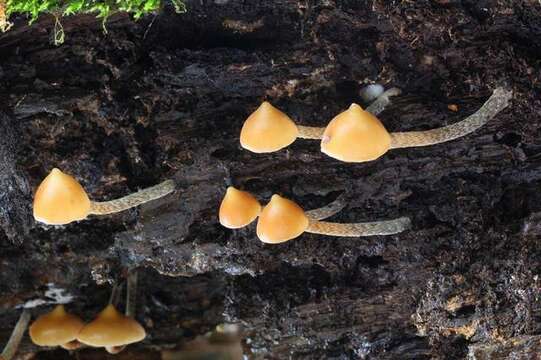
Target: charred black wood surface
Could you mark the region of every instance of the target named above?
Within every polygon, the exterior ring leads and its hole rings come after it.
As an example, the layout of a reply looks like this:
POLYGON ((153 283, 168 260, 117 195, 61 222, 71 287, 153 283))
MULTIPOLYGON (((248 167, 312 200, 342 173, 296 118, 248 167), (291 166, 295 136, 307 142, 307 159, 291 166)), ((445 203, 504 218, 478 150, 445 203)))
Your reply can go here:
MULTIPOLYGON (((167 9, 136 23, 121 15, 113 17, 104 36, 100 21, 87 16, 65 19, 66 43, 58 48, 50 44, 53 20, 45 18, 28 28, 21 19, 15 28, 0 38, 0 340, 4 343, 19 313, 15 307, 27 301, 43 299, 49 283, 76 297, 71 309, 89 319, 107 302, 110 283, 133 267, 141 268, 141 289, 138 316, 150 332, 147 341, 130 349, 144 359, 158 359, 157 347, 171 347, 228 321, 244 325, 246 353, 252 358, 287 359, 466 359, 531 358, 540 352, 541 328, 541 99, 541 6, 538 1, 299 1, 192 0, 185 15, 167 9), (380 117, 391 131, 419 130, 451 124, 476 111, 497 85, 507 85, 516 93, 511 106, 482 129, 465 138, 435 147, 393 150, 377 161, 363 164, 342 164, 319 153, 319 143, 299 140, 286 150, 271 154, 253 154, 239 148, 238 136, 243 120, 266 98, 304 125, 322 126, 352 102, 360 102, 359 88, 372 81, 401 88, 404 92, 380 117), (230 232, 217 223, 217 208, 228 183, 247 189, 266 201, 275 192, 297 200, 306 210, 324 205, 345 191, 350 205, 332 220, 352 222, 411 216, 414 229, 394 236, 347 239, 305 234, 297 240, 274 246, 262 245, 255 236, 255 227, 230 232), (78 177, 94 200, 108 200, 173 177, 179 189, 175 194, 128 212, 59 227, 40 226, 31 219, 31 193, 53 166, 78 177)), ((42 352, 37 359, 68 358, 67 352, 42 352)), ((103 352, 82 352, 81 359, 104 359, 103 352)), ((38 351, 26 339, 21 354, 38 351)))

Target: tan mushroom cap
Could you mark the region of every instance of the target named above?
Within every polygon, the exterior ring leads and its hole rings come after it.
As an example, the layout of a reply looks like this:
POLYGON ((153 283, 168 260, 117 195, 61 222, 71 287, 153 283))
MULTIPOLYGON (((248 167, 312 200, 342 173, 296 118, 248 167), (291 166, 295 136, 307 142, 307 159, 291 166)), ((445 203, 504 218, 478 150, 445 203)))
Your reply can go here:
POLYGON ((219 211, 219 222, 225 227, 232 229, 242 228, 242 227, 246 226, 255 220, 261 211, 261 206, 257 199, 254 196, 247 192, 238 190, 230 186, 227 190, 225 195, 221 203, 219 211))
POLYGON ((88 324, 82 329, 77 338, 83 344, 94 347, 107 347, 122 346, 141 341, 146 337, 145 329, 135 320, 120 313, 116 309, 113 305, 109 304, 92 322, 88 324))
POLYGON ((391 137, 381 122, 372 114, 363 110, 358 104, 352 104, 349 109, 336 116, 326 127, 321 144, 321 151, 326 154, 341 161, 350 162, 361 162, 375 160, 387 152, 390 147, 391 141, 391 137))
POLYGON ((67 313, 63 305, 57 305, 52 311, 37 318, 31 325, 29 329, 29 334, 33 343, 39 346, 60 346, 71 342, 75 340, 81 330, 84 326, 84 322, 77 316, 67 313))
POLYGON ((274 244, 284 242, 300 236, 308 227, 309 221, 302 208, 292 201, 284 198, 278 195, 273 195, 270 202, 264 207, 259 217, 257 228, 257 235, 262 242, 274 244))
POLYGON ((37 190, 34 199, 33 208, 34 218, 38 221, 48 224, 55 225, 61 225, 80 220, 85 219, 88 215, 90 211, 90 201, 83 187, 72 177, 64 173, 55 167, 48 176, 42 181, 37 190))
POLYGON ((298 135, 298 129, 294 122, 284 113, 269 103, 264 101, 257 110, 250 115, 243 125, 240 136, 240 142, 242 147, 256 153, 267 153, 277 151, 289 145, 294 142, 298 135))

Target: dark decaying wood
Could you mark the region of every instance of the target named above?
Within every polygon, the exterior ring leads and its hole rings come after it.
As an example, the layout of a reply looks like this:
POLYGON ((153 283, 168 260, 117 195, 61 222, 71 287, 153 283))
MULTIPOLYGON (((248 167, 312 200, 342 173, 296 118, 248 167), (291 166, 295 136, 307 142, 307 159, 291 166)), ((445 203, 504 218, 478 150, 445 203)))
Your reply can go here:
MULTIPOLYGON (((251 358, 296 359, 479 359, 535 358, 541 344, 541 103, 540 99, 541 7, 538 1, 300 1, 189 0, 186 15, 168 9, 135 23, 122 14, 113 18, 104 36, 100 21, 87 16, 65 19, 66 43, 58 47, 51 45, 52 20, 45 18, 28 28, 22 18, 0 41, 0 340, 4 343, 20 312, 15 307, 29 300, 44 299, 48 284, 76 297, 68 308, 89 320, 107 301, 111 282, 126 275, 126 268, 141 268, 138 314, 150 337, 117 358, 159 359, 158 348, 170 348, 225 322, 242 323, 245 333, 244 350, 251 358), (255 155, 239 148, 238 136, 243 120, 266 98, 304 126, 322 126, 352 102, 360 102, 359 90, 372 80, 404 91, 380 117, 391 131, 421 130, 450 124, 476 111, 498 85, 506 85, 516 93, 511 106, 483 128, 463 139, 432 147, 393 150, 375 162, 344 165, 320 153, 317 141, 299 140, 282 152, 255 155), (345 192, 349 205, 331 220, 339 222, 373 221, 410 215, 414 228, 400 235, 354 239, 305 234, 297 240, 274 246, 264 245, 255 238, 255 226, 232 232, 217 224, 217 207, 228 183, 250 191, 266 202, 274 192, 293 199, 307 209, 320 207, 345 192), (93 200, 108 200, 173 177, 179 190, 173 195, 124 213, 59 227, 45 227, 31 220, 31 193, 53 166, 79 178, 93 200)), ((65 359, 69 353, 42 351, 37 359, 65 359)), ((105 359, 104 351, 82 351, 80 359, 105 359)), ((20 354, 39 351, 25 338, 20 354)), ((36 315, 48 309, 44 305, 34 310, 36 315)))

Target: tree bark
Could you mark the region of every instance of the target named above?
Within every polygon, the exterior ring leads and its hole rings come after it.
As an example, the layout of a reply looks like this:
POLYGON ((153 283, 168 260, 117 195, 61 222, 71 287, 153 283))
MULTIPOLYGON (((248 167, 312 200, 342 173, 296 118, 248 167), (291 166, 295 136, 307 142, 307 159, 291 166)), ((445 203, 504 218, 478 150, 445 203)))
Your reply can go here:
MULTIPOLYGON (((53 300, 45 296, 47 284, 74 297, 69 309, 89 320, 106 304, 111 283, 132 267, 140 267, 138 315, 151 336, 128 350, 147 359, 160 358, 155 350, 178 345, 227 321, 244 325, 244 352, 253 359, 489 359, 526 358, 538 353, 541 333, 539 272, 541 268, 541 116, 539 57, 541 53, 541 5, 536 1, 300 1, 190 0, 186 14, 176 14, 169 8, 135 23, 123 14, 112 19, 103 35, 100 21, 84 15, 65 19, 66 43, 57 47, 50 44, 52 21, 46 17, 29 27, 22 18, 0 41, 0 340, 6 340, 19 312, 14 307, 32 299, 53 300), (238 139, 243 120, 264 100, 269 100, 303 126, 322 126, 353 102, 360 102, 359 90, 371 81, 398 87, 404 92, 379 116, 389 131, 423 130, 455 123, 478 109, 496 86, 504 84, 515 92, 513 104, 484 127, 462 139, 431 147, 393 150, 375 162, 345 165, 321 154, 317 141, 299 140, 281 152, 256 155, 240 148, 238 139), (393 236, 350 239, 307 234, 285 244, 270 246, 257 241, 255 226, 233 231, 217 224, 218 206, 228 184, 249 190, 265 203, 274 192, 295 200, 306 210, 323 206, 345 192, 349 205, 331 220, 339 222, 375 221, 410 216, 414 228, 393 236), (177 185, 177 193, 141 207, 108 217, 98 217, 61 227, 42 226, 29 219, 32 191, 54 166, 78 178, 94 201, 110 200, 172 177, 177 185)), ((41 352, 37 359, 68 358, 67 352, 41 352)), ((103 352, 82 351, 81 359, 104 359, 103 352)), ((19 354, 39 352, 27 338, 19 354)), ((47 311, 43 305, 33 311, 37 314, 47 311)))

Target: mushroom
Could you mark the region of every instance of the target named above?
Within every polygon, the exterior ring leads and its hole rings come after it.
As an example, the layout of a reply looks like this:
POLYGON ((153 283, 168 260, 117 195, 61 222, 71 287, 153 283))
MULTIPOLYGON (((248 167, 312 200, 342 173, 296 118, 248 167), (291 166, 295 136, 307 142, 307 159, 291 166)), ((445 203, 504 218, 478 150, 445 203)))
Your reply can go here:
POLYGON ((261 206, 258 200, 251 194, 245 191, 241 191, 231 186, 227 189, 226 194, 221 203, 219 211, 219 221, 225 228, 236 229, 246 226, 256 219, 261 211, 261 206))
MULTIPOLYGON (((134 319, 136 310, 137 293, 138 273, 135 269, 129 273, 127 281, 127 286, 125 312, 125 316, 134 319)), ((107 346, 105 350, 111 354, 117 354, 124 350, 126 346, 124 345, 117 346, 107 346)))
POLYGON ((129 344, 141 341, 146 337, 146 330, 134 319, 136 302, 137 275, 137 271, 133 271, 129 274, 128 279, 125 315, 121 314, 116 308, 114 304, 119 293, 119 286, 114 286, 108 305, 92 322, 83 327, 76 339, 83 344, 93 347, 104 347, 110 354, 117 354, 123 350, 129 344))
MULTIPOLYGON (((221 203, 219 211, 219 220, 220 224, 227 228, 236 229, 244 227, 250 224, 258 217, 261 211, 261 206, 258 200, 251 194, 245 191, 238 190, 231 186, 227 190, 225 195, 221 203)), ((306 216, 311 219, 318 220, 327 218, 341 211, 345 206, 342 195, 336 200, 324 207, 307 211, 306 216)))
POLYGON ((73 350, 78 349, 81 345, 77 340, 78 335, 84 326, 84 322, 78 317, 66 312, 64 305, 57 305, 52 311, 37 318, 31 325, 29 329, 29 334, 33 343, 39 346, 46 346, 53 347, 60 346, 67 350, 73 350))
MULTIPOLYGON (((324 128, 297 126, 298 136, 309 139, 321 139, 321 151, 326 154, 336 159, 347 162, 362 162, 374 160, 386 153, 390 149, 426 146, 450 141, 464 136, 480 128, 501 111, 507 107, 512 96, 512 91, 501 88, 495 89, 492 95, 477 112, 459 122, 443 127, 425 131, 399 132, 389 133, 375 115, 381 112, 389 102, 388 98, 401 92, 394 88, 385 92, 371 105, 365 111, 358 104, 352 104, 349 109, 339 114, 324 128)), ((255 146, 261 138, 273 139, 280 131, 274 129, 272 134, 266 133, 264 127, 259 127, 260 131, 251 133, 250 142, 255 146)), ((272 122, 272 117, 260 115, 261 121, 272 122)), ((256 152, 266 152, 278 150, 282 147, 275 147, 274 150, 256 152)), ((254 151, 250 148, 243 145, 246 149, 254 151)), ((258 127, 255 123, 250 127, 258 127)))
POLYGON ((116 347, 121 347, 141 341, 146 337, 146 333, 143 327, 137 321, 118 312, 113 304, 109 304, 93 321, 83 327, 77 338, 79 342, 92 347, 105 347, 109 349, 116 347))
POLYGON ((96 202, 89 200, 88 196, 83 188, 76 179, 69 175, 64 173, 55 167, 51 172, 42 182, 39 186, 34 197, 33 210, 34 217, 37 221, 52 225, 61 225, 76 221, 85 219, 88 215, 105 215, 120 212, 141 205, 145 203, 162 197, 174 191, 176 186, 172 180, 165 181, 157 185, 137 192, 118 199, 104 202, 96 202))
POLYGON ((406 217, 402 217, 395 220, 364 223, 350 223, 346 224, 325 222, 309 218, 301 207, 294 202, 278 195, 273 195, 270 202, 265 207, 260 214, 257 225, 257 235, 262 242, 272 244, 282 243, 300 236, 303 232, 307 232, 332 236, 358 237, 362 236, 385 235, 391 235, 404 231, 410 227, 410 220, 406 217))
POLYGON ((391 142, 391 137, 381 122, 372 114, 363 110, 358 104, 352 104, 347 111, 345 111, 336 116, 327 126, 323 134, 321 145, 321 151, 326 154, 341 161, 350 162, 359 162, 377 159, 389 149, 391 142))
MULTIPOLYGON (((248 118, 243 125, 240 136, 240 142, 242 147, 250 151, 257 153, 268 153, 277 151, 293 143, 297 137, 307 139, 321 139, 325 129, 320 127, 300 126, 296 125, 290 117, 265 100, 248 118)), ((376 101, 367 110, 370 111, 382 111, 389 102, 388 97, 399 94, 400 90, 393 88, 380 95, 376 101)))
POLYGON ((27 328, 31 318, 30 312, 26 309, 24 309, 19 318, 11 335, 0 356, 0 360, 11 360, 16 353, 20 343, 22 339, 27 328))
POLYGON ((298 128, 291 118, 265 100, 256 111, 251 114, 245 122, 241 130, 240 141, 242 147, 256 153, 267 153, 279 150, 293 143, 299 134, 298 128))

